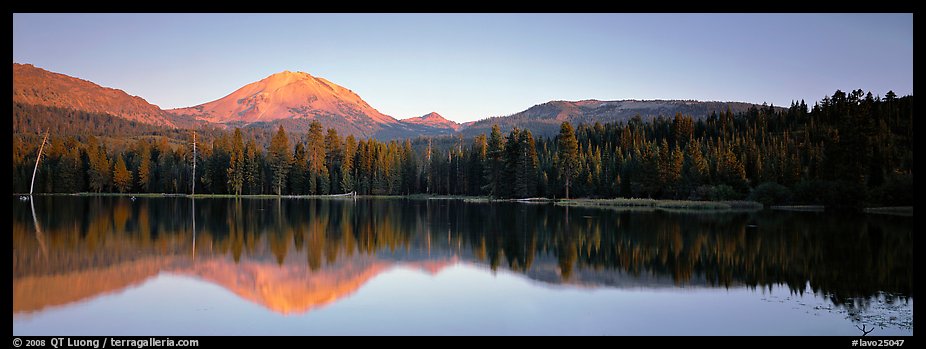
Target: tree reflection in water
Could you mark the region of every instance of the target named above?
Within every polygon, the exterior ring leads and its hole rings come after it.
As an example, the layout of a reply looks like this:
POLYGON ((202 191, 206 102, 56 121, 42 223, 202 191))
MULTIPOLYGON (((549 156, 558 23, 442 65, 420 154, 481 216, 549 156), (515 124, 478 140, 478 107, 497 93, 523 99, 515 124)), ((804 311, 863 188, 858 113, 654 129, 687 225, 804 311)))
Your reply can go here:
POLYGON ((849 309, 864 309, 872 300, 885 298, 889 302, 906 302, 913 293, 912 217, 784 212, 699 213, 567 208, 544 204, 472 203, 449 200, 360 199, 356 200, 254 199, 203 199, 197 201, 195 241, 189 199, 174 198, 66 197, 35 197, 36 221, 32 215, 31 202, 13 202, 13 269, 14 313, 34 311, 118 290, 164 272, 193 275, 222 285, 240 296, 281 312, 302 312, 352 293, 376 274, 395 265, 408 265, 435 272, 448 263, 463 262, 508 269, 538 281, 602 287, 665 287, 688 286, 770 288, 783 283, 794 293, 802 293, 808 288, 849 309), (196 264, 190 258, 194 240, 196 264))

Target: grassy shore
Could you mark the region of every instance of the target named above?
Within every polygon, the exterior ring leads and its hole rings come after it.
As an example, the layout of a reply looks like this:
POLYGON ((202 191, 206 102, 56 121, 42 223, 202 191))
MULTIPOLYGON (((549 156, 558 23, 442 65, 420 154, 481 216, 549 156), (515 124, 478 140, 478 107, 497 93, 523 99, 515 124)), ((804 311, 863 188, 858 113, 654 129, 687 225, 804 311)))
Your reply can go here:
POLYGON ((825 207, 821 205, 776 205, 774 206, 770 206, 770 209, 775 210, 787 211, 810 212, 825 212, 825 207))
POLYGON ((658 209, 693 210, 760 210, 764 207, 759 203, 750 201, 701 201, 679 200, 664 200, 633 198, 618 198, 616 199, 569 199, 557 200, 554 204, 562 206, 595 207, 645 208, 658 209))
POLYGON ((884 207, 868 208, 864 209, 864 212, 874 214, 882 214, 902 216, 906 216, 913 217, 913 206, 898 206, 896 207, 884 207))

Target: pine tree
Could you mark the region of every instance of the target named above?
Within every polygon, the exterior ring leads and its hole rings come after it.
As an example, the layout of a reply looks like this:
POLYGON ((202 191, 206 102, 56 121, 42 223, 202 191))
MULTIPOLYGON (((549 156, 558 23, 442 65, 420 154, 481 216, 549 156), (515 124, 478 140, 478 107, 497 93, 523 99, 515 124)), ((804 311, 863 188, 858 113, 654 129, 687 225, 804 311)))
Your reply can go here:
POLYGON ((89 185, 92 191, 100 192, 109 187, 112 176, 110 162, 107 156, 105 146, 98 144, 96 138, 91 136, 87 148, 88 163, 89 165, 87 171, 89 185))
POLYGON ((296 145, 293 157, 293 164, 289 176, 289 180, 290 192, 296 195, 312 194, 316 193, 311 189, 311 185, 307 186, 308 164, 308 157, 306 149, 301 142, 296 145))
POLYGON ((721 183, 729 185, 738 190, 743 190, 746 185, 746 178, 744 166, 734 153, 729 147, 725 147, 718 160, 718 176, 721 183))
POLYGON ((356 168, 355 173, 357 173, 354 179, 355 181, 355 187, 359 194, 370 194, 372 188, 373 164, 373 140, 366 141, 362 140, 358 143, 356 160, 354 164, 356 168))
POLYGON ((498 125, 494 124, 490 135, 487 142, 486 160, 485 173, 486 183, 483 189, 488 194, 494 197, 498 197, 501 192, 502 178, 501 178, 504 167, 504 155, 505 145, 498 125))
POLYGON ((355 190, 354 186, 354 182, 351 169, 349 166, 349 163, 345 162, 346 163, 342 163, 342 174, 340 186, 344 193, 350 193, 355 190))
POLYGON ((517 168, 515 188, 516 196, 524 198, 536 196, 537 188, 537 184, 538 158, 536 150, 536 145, 532 134, 529 130, 525 130, 520 133, 518 142, 519 144, 519 158, 517 162, 517 168))
MULTIPOLYGON (((197 157, 190 162, 196 162, 198 170, 196 173, 200 177, 196 178, 201 181, 202 185, 195 186, 203 193, 212 192, 213 180, 215 176, 213 172, 220 171, 214 163, 215 163, 213 156, 215 147, 214 143, 212 148, 203 146, 201 146, 207 142, 202 142, 198 144, 197 151, 197 157)), ((215 183, 215 185, 224 184, 224 182, 215 183)))
POLYGON ((330 177, 327 167, 322 166, 320 171, 317 175, 317 192, 315 193, 322 195, 326 195, 330 193, 330 177))
POLYGON ((578 173, 579 167, 578 156, 578 143, 572 125, 567 122, 563 122, 558 137, 558 156, 559 162, 558 167, 559 171, 559 175, 563 178, 565 190, 565 197, 569 199, 569 191, 573 178, 578 173))
POLYGON ((429 137, 427 147, 425 151, 424 177, 425 183, 425 192, 429 194, 436 190, 434 182, 434 167, 435 169, 434 161, 432 157, 432 143, 429 137))
POLYGON ((356 142, 353 135, 348 135, 345 140, 343 151, 341 167, 340 171, 342 175, 340 183, 341 190, 345 193, 353 192, 356 190, 355 183, 356 173, 354 167, 354 160, 357 147, 356 142))
POLYGON ((137 186, 144 192, 149 192, 151 181, 151 153, 147 143, 141 143, 141 150, 138 156, 139 158, 139 163, 137 175, 137 186))
MULTIPOLYGON (((321 185, 317 182, 322 178, 321 174, 325 165, 325 156, 326 156, 324 140, 323 128, 321 124, 318 120, 313 120, 310 125, 306 148, 308 158, 309 190, 310 194, 319 194, 321 185)), ((329 183, 325 183, 324 186, 327 187, 329 183)))
POLYGON ((678 112, 675 116, 672 125, 673 139, 672 146, 676 145, 682 148, 686 147, 694 137, 694 126, 693 119, 689 116, 685 116, 678 112))
POLYGON ((481 194, 485 176, 484 174, 487 155, 487 142, 485 134, 480 134, 475 137, 469 153, 469 161, 467 162, 469 182, 468 194, 473 195, 477 195, 481 194))
POLYGON ((683 169, 684 167, 684 154, 681 150, 680 146, 676 143, 670 155, 667 177, 669 184, 669 188, 673 193, 673 197, 678 197, 681 190, 683 169))
POLYGON ((229 166, 227 170, 228 184, 230 190, 235 196, 239 196, 242 192, 245 180, 245 166, 246 161, 245 154, 245 148, 243 140, 243 136, 240 128, 236 128, 234 132, 231 148, 231 152, 229 162, 229 166))
POLYGON ((343 153, 341 144, 341 140, 338 135, 337 130, 333 128, 328 128, 325 140, 325 149, 326 153, 325 160, 325 165, 330 176, 330 192, 335 193, 339 193, 343 192, 341 185, 341 165, 343 153))
POLYGON ((710 168, 708 163, 702 153, 700 145, 698 142, 693 142, 686 148, 685 162, 684 169, 685 167, 686 180, 690 190, 702 183, 706 183, 710 182, 710 168))
POLYGON ((470 179, 466 170, 467 156, 466 151, 464 148, 464 138, 462 134, 458 134, 457 143, 453 153, 454 154, 452 163, 453 167, 454 175, 453 194, 465 194, 468 188, 470 179))
POLYGON ((244 187, 248 189, 248 194, 262 194, 263 183, 261 181, 261 168, 263 165, 261 154, 256 145, 253 139, 249 139, 245 147, 244 176, 244 187))
POLYGON ((406 139, 403 144, 402 157, 401 156, 402 166, 402 179, 401 192, 407 195, 418 191, 417 184, 418 172, 418 167, 417 160, 409 139, 406 139))
POLYGON ((281 124, 278 131, 272 139, 269 149, 267 162, 270 166, 273 185, 275 194, 280 195, 284 193, 288 173, 292 164, 292 153, 290 150, 290 144, 284 128, 281 124))
POLYGON ((122 156, 121 155, 116 157, 118 158, 113 170, 113 178, 115 186, 121 193, 127 192, 131 188, 132 182, 132 173, 127 169, 126 164, 122 156))
POLYGON ((212 193, 223 194, 229 192, 228 179, 228 171, 232 149, 231 141, 228 134, 223 132, 218 137, 213 140, 211 152, 203 152, 204 163, 208 164, 209 172, 209 180, 211 184, 210 188, 212 193))
POLYGON ((172 174, 174 171, 172 167, 174 162, 173 159, 175 155, 168 145, 166 137, 161 137, 158 142, 155 148, 157 151, 156 159, 157 177, 156 183, 160 192, 176 192, 172 185, 173 181, 172 174))
MULTIPOLYGON (((64 154, 61 159, 56 177, 58 178, 59 183, 56 187, 58 192, 67 193, 79 192, 84 190, 84 181, 80 151, 76 144, 70 144, 66 149, 64 154)), ((74 140, 69 140, 69 144, 74 140)))
POLYGON ((522 178, 518 178, 519 162, 522 159, 520 137, 520 130, 516 127, 506 136, 504 155, 504 166, 501 178, 498 196, 506 198, 520 196, 517 192, 517 182, 522 178))

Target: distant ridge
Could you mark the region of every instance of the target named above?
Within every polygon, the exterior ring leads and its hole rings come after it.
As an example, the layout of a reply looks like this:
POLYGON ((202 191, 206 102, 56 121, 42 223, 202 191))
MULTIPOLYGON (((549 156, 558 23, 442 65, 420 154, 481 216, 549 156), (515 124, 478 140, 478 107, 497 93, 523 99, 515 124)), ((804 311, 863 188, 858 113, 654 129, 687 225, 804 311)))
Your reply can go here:
POLYGON ((119 89, 103 87, 92 82, 45 70, 29 64, 23 64, 13 63, 13 102, 17 103, 61 108, 87 112, 108 114, 130 120, 150 124, 172 127, 176 126, 159 107, 149 103, 143 98, 130 95, 119 89))
POLYGON ((691 100, 625 100, 603 101, 590 99, 578 101, 551 101, 533 106, 525 110, 508 116, 492 117, 465 124, 462 130, 465 135, 472 135, 490 132, 492 124, 498 124, 504 133, 515 127, 530 129, 534 135, 552 135, 559 131, 559 125, 566 120, 575 125, 582 123, 603 123, 627 121, 637 115, 646 120, 659 116, 672 117, 677 113, 694 117, 696 119, 707 117, 713 112, 720 113, 728 109, 735 113, 743 112, 752 107, 757 107, 761 105, 739 102, 695 101, 691 100))

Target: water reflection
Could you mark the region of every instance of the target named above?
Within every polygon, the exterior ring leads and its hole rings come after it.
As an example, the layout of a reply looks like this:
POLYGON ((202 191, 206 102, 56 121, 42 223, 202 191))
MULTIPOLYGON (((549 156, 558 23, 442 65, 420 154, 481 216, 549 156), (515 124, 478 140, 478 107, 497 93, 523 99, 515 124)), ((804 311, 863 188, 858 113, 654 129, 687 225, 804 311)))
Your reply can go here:
POLYGON ((347 296, 384 271, 403 265, 435 273, 454 263, 481 264, 492 270, 506 269, 538 282, 588 287, 625 288, 730 287, 769 288, 783 284, 798 295, 808 289, 855 313, 866 308, 871 301, 904 302, 913 297, 912 217, 775 212, 699 214, 652 211, 621 211, 518 204, 479 204, 445 200, 326 200, 216 199, 192 200, 176 198, 62 197, 38 197, 28 203, 13 200, 13 314, 37 313, 47 308, 78 302, 138 285, 162 273, 190 276, 219 285, 239 296, 278 313, 301 314, 347 296))

